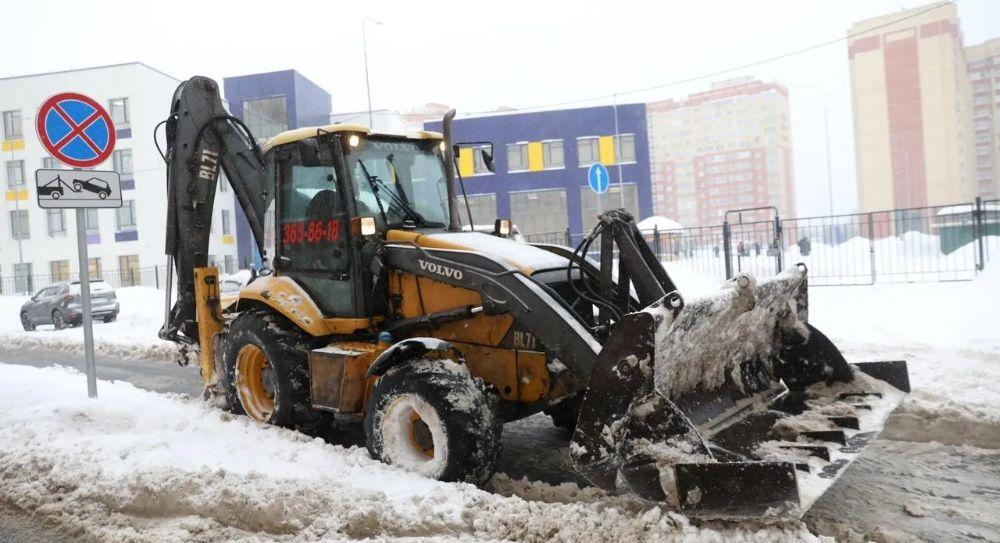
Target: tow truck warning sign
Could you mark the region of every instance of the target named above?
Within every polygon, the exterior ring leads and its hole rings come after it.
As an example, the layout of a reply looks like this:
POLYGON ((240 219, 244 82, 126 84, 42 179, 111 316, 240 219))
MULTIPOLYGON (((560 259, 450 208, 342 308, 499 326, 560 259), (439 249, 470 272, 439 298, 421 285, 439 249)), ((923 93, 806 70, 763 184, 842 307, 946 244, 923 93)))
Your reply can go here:
POLYGON ((38 169, 36 173, 36 191, 39 208, 122 208, 122 199, 119 173, 112 171, 38 169))

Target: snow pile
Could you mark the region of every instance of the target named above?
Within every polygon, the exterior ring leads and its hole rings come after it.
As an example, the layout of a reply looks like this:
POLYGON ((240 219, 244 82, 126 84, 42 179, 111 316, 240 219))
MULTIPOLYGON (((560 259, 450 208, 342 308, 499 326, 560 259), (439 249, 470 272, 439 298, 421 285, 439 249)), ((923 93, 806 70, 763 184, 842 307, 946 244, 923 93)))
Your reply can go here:
MULTIPOLYGON (((121 311, 115 322, 107 323, 95 320, 93 325, 96 354, 121 358, 135 358, 165 360, 174 360, 177 350, 176 345, 159 339, 157 333, 163 322, 164 291, 149 287, 126 287, 115 290, 121 311)), ((81 327, 56 330, 50 325, 40 325, 34 332, 25 332, 19 318, 21 305, 30 298, 26 296, 0 296, 0 349, 50 350, 83 352, 83 332, 81 327)))
POLYGON ((655 229, 661 232, 672 230, 680 230, 684 227, 679 223, 671 219, 661 216, 655 215, 646 218, 637 223, 637 228, 643 232, 652 231, 655 229))
POLYGON ((121 382, 101 382, 99 400, 87 400, 83 374, 63 368, 41 369, 0 364, 0 381, 6 386, 0 405, 0 500, 89 538, 112 541, 315 541, 333 539, 366 539, 428 538, 439 540, 588 541, 819 541, 799 522, 692 525, 686 518, 643 503, 567 485, 551 486, 499 477, 494 483, 498 495, 469 485, 437 482, 371 460, 364 449, 339 447, 289 431, 260 426, 244 417, 231 417, 198 401, 147 392, 121 382))
POLYGON ((1000 326, 1000 266, 992 266, 971 282, 930 283, 810 289, 810 322, 830 336, 850 360, 907 360, 913 390, 887 425, 882 437, 915 441, 937 441, 950 444, 966 444, 1000 449, 1000 386, 1000 326))

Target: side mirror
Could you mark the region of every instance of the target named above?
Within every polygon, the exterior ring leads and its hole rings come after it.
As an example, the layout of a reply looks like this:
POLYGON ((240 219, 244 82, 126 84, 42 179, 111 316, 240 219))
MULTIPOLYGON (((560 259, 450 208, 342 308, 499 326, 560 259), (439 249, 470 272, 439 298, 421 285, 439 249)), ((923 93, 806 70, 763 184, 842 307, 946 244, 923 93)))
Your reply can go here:
POLYGON ((492 146, 491 144, 489 151, 485 148, 480 149, 481 155, 485 166, 491 173, 495 173, 494 159, 492 146))

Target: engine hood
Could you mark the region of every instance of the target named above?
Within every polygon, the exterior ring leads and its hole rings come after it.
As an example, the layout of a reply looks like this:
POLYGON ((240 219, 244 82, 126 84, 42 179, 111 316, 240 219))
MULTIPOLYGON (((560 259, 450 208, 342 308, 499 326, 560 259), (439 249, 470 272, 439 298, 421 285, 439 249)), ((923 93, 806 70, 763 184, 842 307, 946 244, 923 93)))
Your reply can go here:
POLYGON ((445 232, 425 233, 417 231, 397 230, 388 230, 387 235, 387 242, 411 242, 423 248, 448 249, 475 252, 487 256, 519 270, 529 276, 537 271, 555 268, 564 268, 569 264, 567 259, 526 243, 479 232, 445 232))

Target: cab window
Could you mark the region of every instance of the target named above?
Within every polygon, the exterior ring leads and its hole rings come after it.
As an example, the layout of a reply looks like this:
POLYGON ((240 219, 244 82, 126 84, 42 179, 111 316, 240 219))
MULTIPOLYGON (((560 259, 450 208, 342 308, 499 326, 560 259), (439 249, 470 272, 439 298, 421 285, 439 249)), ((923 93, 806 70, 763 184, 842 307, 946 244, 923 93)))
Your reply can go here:
POLYGON ((345 252, 338 250, 337 245, 344 239, 346 214, 338 187, 336 170, 329 166, 312 166, 292 165, 290 178, 282 184, 282 198, 281 215, 278 234, 281 241, 282 255, 291 259, 293 269, 323 271, 343 271, 347 269, 350 261, 345 252))

